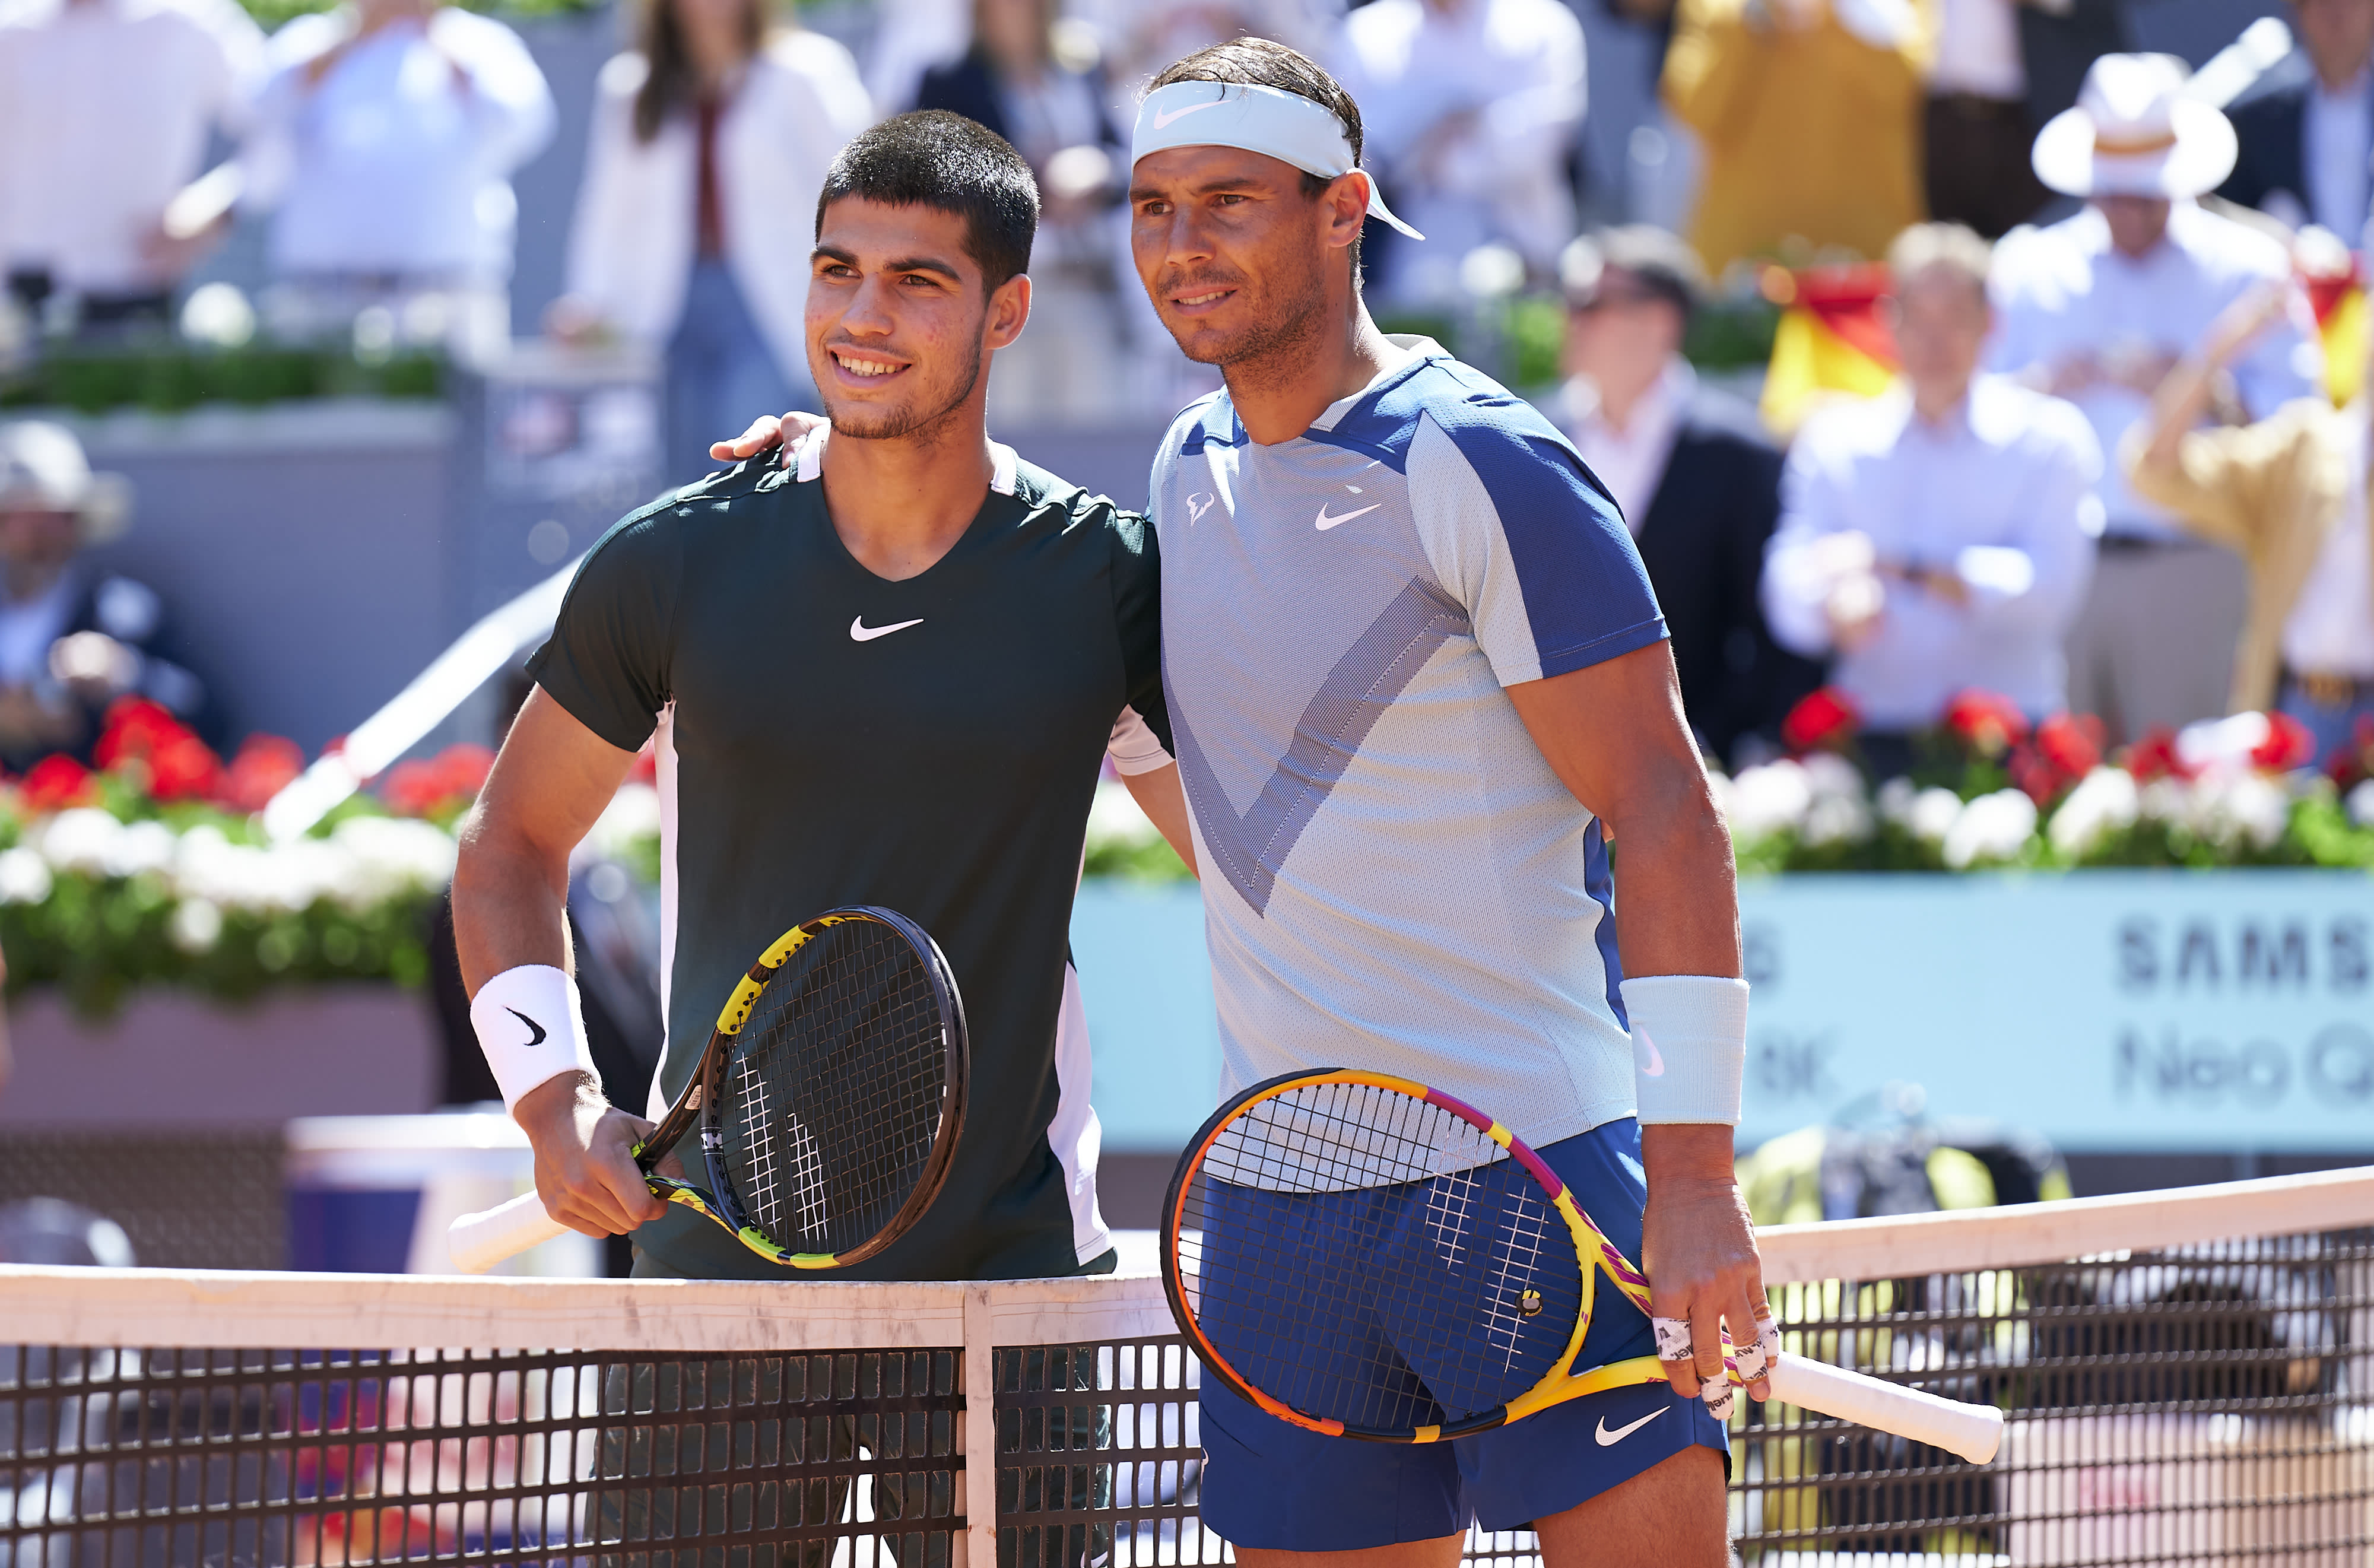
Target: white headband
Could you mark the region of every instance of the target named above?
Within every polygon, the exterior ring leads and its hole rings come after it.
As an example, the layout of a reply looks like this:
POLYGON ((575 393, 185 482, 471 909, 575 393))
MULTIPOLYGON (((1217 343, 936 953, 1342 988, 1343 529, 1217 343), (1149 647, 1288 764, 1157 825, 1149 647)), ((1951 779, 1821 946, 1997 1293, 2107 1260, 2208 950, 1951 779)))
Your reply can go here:
MULTIPOLYGON (((1265 86, 1181 80, 1150 92, 1141 104, 1133 137, 1133 164, 1152 154, 1181 146, 1231 146, 1275 158, 1312 175, 1333 180, 1358 168, 1342 124, 1329 108, 1298 95, 1265 86)), ((1370 175, 1367 212, 1415 240, 1425 237, 1390 211, 1370 175)))

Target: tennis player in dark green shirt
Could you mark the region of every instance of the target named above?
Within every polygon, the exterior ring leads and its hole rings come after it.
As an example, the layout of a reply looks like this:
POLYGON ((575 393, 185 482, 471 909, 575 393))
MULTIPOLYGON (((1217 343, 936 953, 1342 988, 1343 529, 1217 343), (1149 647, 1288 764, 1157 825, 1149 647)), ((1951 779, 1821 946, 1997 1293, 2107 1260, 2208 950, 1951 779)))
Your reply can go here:
POLYGON ((1076 986, 1066 967, 1068 923, 1099 760, 1111 747, 1155 820, 1183 845, 1184 818, 1160 704, 1156 547, 1144 520, 1029 466, 987 439, 982 407, 991 357, 1024 329, 1037 196, 1028 169, 1004 141, 966 119, 924 112, 887 121, 855 140, 834 164, 820 202, 806 321, 809 359, 833 422, 787 468, 755 458, 629 516, 588 556, 531 671, 535 682, 465 832, 454 895, 457 940, 481 1043, 536 1154, 537 1187, 553 1215, 585 1233, 634 1232, 640 1273, 704 1278, 779 1276, 715 1227, 651 1197, 628 1156, 644 1120, 607 1102, 584 1055, 566 957, 565 864, 646 740, 655 737, 664 819, 663 969, 669 1045, 651 1111, 681 1091, 722 1002, 758 953, 788 926, 836 904, 883 904, 923 925, 946 952, 964 996, 974 1055, 970 1102, 948 1185, 916 1228, 850 1277, 894 1279, 1017 1278, 1110 1270, 1113 1255, 1093 1197, 1097 1136, 1076 986))

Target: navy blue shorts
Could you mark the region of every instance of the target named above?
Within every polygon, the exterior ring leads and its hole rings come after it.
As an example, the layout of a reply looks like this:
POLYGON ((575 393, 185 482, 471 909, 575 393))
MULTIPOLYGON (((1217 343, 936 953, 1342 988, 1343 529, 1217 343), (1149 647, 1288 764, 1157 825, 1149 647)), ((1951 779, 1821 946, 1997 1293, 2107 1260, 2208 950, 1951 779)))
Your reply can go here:
MULTIPOLYGON (((1487 1530, 1514 1529, 1576 1506, 1694 1445, 1728 1455, 1726 1432, 1698 1399, 1682 1399, 1663 1383, 1627 1386, 1566 1402, 1499 1429, 1441 1444, 1385 1444, 1326 1436, 1269 1416, 1207 1376, 1201 1388, 1200 1436, 1205 1454, 1200 1508, 1205 1527, 1239 1547, 1309 1551, 1354 1550, 1447 1537, 1479 1520, 1487 1530)), ((1639 1261, 1645 1188, 1638 1123, 1626 1117, 1537 1151, 1626 1256, 1639 1261)), ((1602 1277, 1577 1369, 1583 1370, 1655 1352, 1647 1317, 1602 1277)), ((1364 1358, 1398 1353, 1389 1310, 1356 1350, 1364 1358)), ((1424 1365, 1407 1368, 1412 1381, 1424 1381, 1424 1365)))

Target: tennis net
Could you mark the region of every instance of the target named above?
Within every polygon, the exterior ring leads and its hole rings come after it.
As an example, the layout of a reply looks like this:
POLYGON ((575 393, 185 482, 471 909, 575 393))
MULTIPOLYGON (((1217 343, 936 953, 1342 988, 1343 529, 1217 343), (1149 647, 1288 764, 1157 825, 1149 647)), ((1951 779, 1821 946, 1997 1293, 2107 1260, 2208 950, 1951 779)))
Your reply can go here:
MULTIPOLYGON (((1198 1525, 1197 1368, 1174 1333, 1157 1280, 1123 1278, 973 1285, 560 1281, 5 1267, 0 1281, 0 1568, 311 1568, 417 1562, 637 1568, 1158 1568, 1228 1561, 1229 1547, 1198 1525)), ((1767 1231, 1767 1276, 1790 1350, 2005 1409, 2004 1452, 1984 1467, 1791 1409, 1744 1404, 1733 1427, 1733 1527, 1747 1563, 2368 1564, 2374 1527, 2374 1172, 2350 1172, 2119 1198, 1767 1231)), ((1525 1568, 1537 1548, 1524 1531, 1470 1535, 1470 1562, 1525 1568)))

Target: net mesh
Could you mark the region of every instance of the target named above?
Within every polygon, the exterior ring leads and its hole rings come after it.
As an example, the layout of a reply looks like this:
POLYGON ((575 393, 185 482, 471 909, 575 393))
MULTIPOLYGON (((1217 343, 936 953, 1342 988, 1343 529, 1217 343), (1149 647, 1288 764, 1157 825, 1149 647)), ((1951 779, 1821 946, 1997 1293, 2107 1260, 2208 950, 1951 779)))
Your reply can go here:
POLYGON ((946 1562, 958 1468, 958 1350, 664 1360, 568 1354, 12 1347, 0 1359, 0 1568, 255 1568, 427 1561, 600 1564, 604 1568, 776 1568, 946 1562))
POLYGON ((726 1177, 747 1221, 781 1248, 798 1253, 848 1254, 883 1232, 926 1178, 946 1104, 948 1083, 947 1026, 927 960, 897 929, 867 919, 826 926, 795 952, 765 985, 725 1067, 723 1118, 726 1177))
MULTIPOLYGON (((1230 1547, 1200 1527, 1199 1365, 1174 1335, 1113 1335, 1110 1305, 1039 1312, 1029 1328, 1055 1344, 998 1344, 990 1351, 994 1488, 964 1488, 966 1354, 959 1349, 721 1357, 440 1351, 20 1348, 0 1350, 0 1568, 205 1568, 413 1562, 582 1564, 589 1568, 957 1568, 970 1500, 992 1514, 997 1568, 1130 1568, 1223 1562, 1230 1547)), ((2003 1452, 1986 1468, 1792 1409, 1743 1403, 1733 1423, 1732 1521, 1747 1564, 2031 1564, 2060 1568, 2190 1564, 2366 1568, 2374 1540, 2374 1231, 2243 1237, 2039 1267, 1780 1285, 1770 1294, 1792 1351, 2006 1410, 2003 1452)), ((1533 1568, 1531 1534, 1470 1534, 1470 1562, 1533 1568)), ((1158 1323, 1151 1281, 1086 1281, 1158 1323)))

